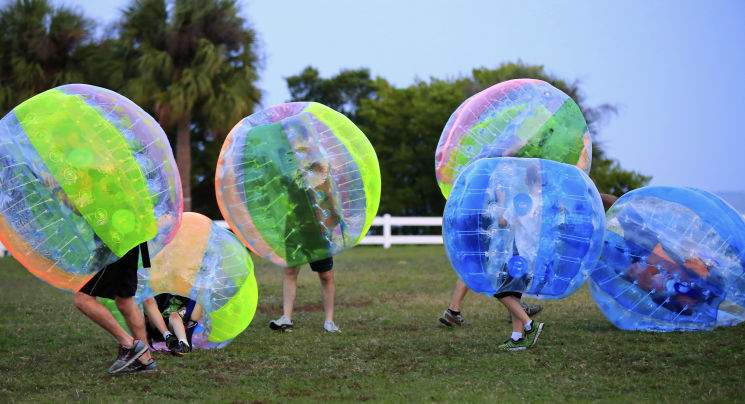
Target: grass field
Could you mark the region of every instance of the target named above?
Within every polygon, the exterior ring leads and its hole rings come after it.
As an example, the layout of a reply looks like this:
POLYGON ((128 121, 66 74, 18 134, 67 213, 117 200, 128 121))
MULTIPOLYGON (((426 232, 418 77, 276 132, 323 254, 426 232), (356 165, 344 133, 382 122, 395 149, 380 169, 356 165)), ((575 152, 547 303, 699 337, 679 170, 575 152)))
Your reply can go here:
POLYGON ((336 258, 337 322, 344 332, 335 336, 323 334, 318 280, 308 269, 301 273, 294 333, 275 334, 267 326, 269 319, 279 315, 281 302, 281 271, 257 261, 260 296, 259 311, 249 329, 224 350, 196 352, 182 359, 158 355, 159 373, 149 375, 110 377, 105 372, 116 353, 114 341, 73 309, 70 295, 38 281, 11 259, 0 259, 0 401, 138 401, 142 399, 280 402, 295 399, 307 401, 591 401, 743 401, 745 384, 745 326, 708 332, 657 334, 619 331, 607 322, 591 300, 585 287, 566 301, 548 302, 539 318, 547 323, 542 339, 534 349, 521 353, 502 353, 495 348, 510 334, 505 312, 497 302, 482 296, 469 295, 463 308, 468 324, 455 330, 438 327, 436 319, 446 305, 455 279, 441 247, 395 247, 389 250, 363 246, 336 258))

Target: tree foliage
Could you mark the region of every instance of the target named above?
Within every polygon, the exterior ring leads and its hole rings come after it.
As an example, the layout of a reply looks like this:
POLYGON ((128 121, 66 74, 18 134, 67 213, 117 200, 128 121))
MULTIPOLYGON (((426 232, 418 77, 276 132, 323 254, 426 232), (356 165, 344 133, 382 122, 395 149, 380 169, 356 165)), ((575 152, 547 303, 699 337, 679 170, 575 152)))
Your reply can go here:
POLYGON ((287 82, 293 101, 317 101, 335 108, 346 114, 367 134, 376 150, 380 161, 383 188, 380 212, 398 215, 441 215, 445 201, 437 186, 434 171, 434 153, 443 128, 451 113, 468 97, 499 82, 517 78, 534 78, 546 81, 568 94, 579 104, 587 120, 595 141, 591 176, 601 192, 619 195, 646 184, 651 178, 635 172, 623 169, 617 161, 607 158, 598 140, 601 123, 616 110, 610 105, 591 107, 587 105, 577 82, 569 83, 546 73, 544 67, 515 63, 507 63, 493 69, 483 68, 474 69, 470 76, 447 80, 433 78, 427 81, 420 80, 405 88, 398 88, 381 78, 372 78, 368 69, 344 70, 331 78, 322 78, 314 68, 308 66, 299 75, 288 77, 287 82))
POLYGON ((184 189, 185 209, 197 210, 214 217, 219 217, 214 196, 214 165, 223 139, 233 124, 252 112, 261 95, 256 85, 258 64, 255 33, 240 16, 236 0, 131 0, 118 22, 107 34, 97 38, 92 35, 95 24, 70 8, 53 6, 48 0, 15 0, 0 9, 0 109, 4 113, 31 96, 55 86, 73 82, 83 82, 112 89, 130 98, 154 116, 168 134, 175 151, 184 189), (190 196, 193 183, 197 197, 192 206, 190 196))
MULTIPOLYGON (((117 41, 125 58, 123 91, 142 106, 152 111, 165 130, 176 133, 176 157, 184 188, 185 210, 192 210, 191 197, 191 183, 196 179, 201 186, 204 181, 212 185, 213 176, 192 173, 192 152, 194 148, 205 150, 205 144, 224 138, 230 128, 242 118, 252 112, 255 104, 259 102, 260 92, 255 85, 257 78, 257 58, 255 50, 255 33, 240 16, 235 0, 136 0, 126 9, 120 25, 117 41)), ((198 206, 206 213, 214 213, 214 202, 198 206)))
POLYGON ((62 84, 83 80, 83 59, 81 49, 91 45, 93 22, 70 8, 53 6, 48 0, 16 0, 7 4, 4 8, 0 9, 0 113, 4 115, 22 101, 38 93, 62 84))
POLYGON ((353 120, 356 115, 356 110, 362 99, 375 98, 375 84, 372 80, 368 69, 343 70, 331 79, 321 79, 318 69, 308 66, 298 75, 286 78, 291 98, 295 100, 314 100, 345 114, 353 120))

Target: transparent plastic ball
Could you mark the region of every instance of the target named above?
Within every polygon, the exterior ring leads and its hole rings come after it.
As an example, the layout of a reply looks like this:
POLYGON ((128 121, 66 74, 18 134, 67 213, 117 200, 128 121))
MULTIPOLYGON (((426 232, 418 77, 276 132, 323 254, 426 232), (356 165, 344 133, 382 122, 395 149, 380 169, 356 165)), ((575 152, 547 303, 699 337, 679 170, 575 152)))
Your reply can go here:
POLYGON ((58 288, 77 290, 96 272, 142 242, 148 241, 151 252, 156 253, 172 238, 179 225, 183 206, 181 183, 168 139, 155 120, 130 100, 110 90, 83 84, 72 84, 55 88, 39 94, 22 103, 0 120, 0 240, 18 261, 37 277, 58 288))
POLYGON ((590 288, 593 298, 601 310, 612 323, 621 329, 651 331, 681 331, 710 330, 717 326, 735 325, 745 320, 745 221, 735 210, 718 197, 707 192, 689 188, 657 187, 645 187, 630 192, 619 198, 607 213, 604 247, 599 263, 591 275, 590 288))
POLYGON ((442 132, 435 154, 435 167, 438 184, 445 198, 449 196, 453 183, 461 171, 469 164, 479 158, 494 157, 522 157, 547 159, 574 165, 589 173, 592 156, 592 142, 585 119, 579 107, 569 96, 546 82, 533 79, 517 79, 499 83, 476 94, 464 101, 451 116, 442 132))
POLYGON ((453 268, 469 288, 476 292, 491 296, 505 292, 525 293, 539 298, 558 299, 570 295, 584 283, 597 262, 601 250, 604 225, 604 213, 600 196, 595 186, 586 174, 574 166, 541 159, 504 157, 480 159, 465 168, 456 181, 445 209, 443 220, 443 235, 446 251, 453 268))
POLYGON ((203 349, 224 347, 248 327, 254 317, 258 300, 258 291, 252 260, 248 251, 230 231, 221 227, 205 216, 187 211, 183 216, 181 227, 173 240, 152 259, 151 268, 139 268, 138 273, 138 289, 135 297, 138 302, 165 293, 188 298, 198 304, 203 315, 201 319, 194 319, 198 324, 191 337, 193 347, 203 349))
POLYGON ((221 212, 230 226, 247 246, 258 255, 280 266, 295 266, 330 257, 357 244, 366 234, 377 212, 380 198, 380 170, 374 149, 363 133, 345 116, 321 104, 310 102, 300 102, 276 105, 243 119, 230 132, 222 148, 216 172, 216 193, 221 212))

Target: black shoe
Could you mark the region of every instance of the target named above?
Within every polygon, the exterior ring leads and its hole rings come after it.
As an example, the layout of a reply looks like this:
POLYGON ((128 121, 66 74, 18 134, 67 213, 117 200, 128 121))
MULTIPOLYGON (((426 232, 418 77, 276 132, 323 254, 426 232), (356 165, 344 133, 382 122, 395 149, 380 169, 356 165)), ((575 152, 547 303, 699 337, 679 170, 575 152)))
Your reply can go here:
POLYGON ((179 340, 177 346, 176 351, 178 356, 182 356, 183 355, 191 352, 191 348, 190 345, 179 340))
POLYGON ((119 375, 135 373, 152 373, 157 371, 157 366, 155 360, 151 359, 147 364, 145 364, 138 360, 135 361, 126 367, 122 370, 116 373, 116 375, 119 375))
POLYGON ((108 371, 111 375, 120 372, 148 351, 147 345, 138 340, 134 340, 133 347, 131 348, 127 348, 120 346, 117 358, 108 371))
POLYGON ((177 355, 177 351, 179 343, 180 342, 176 336, 172 334, 170 334, 166 339, 165 341, 166 345, 169 350, 173 355, 177 355))

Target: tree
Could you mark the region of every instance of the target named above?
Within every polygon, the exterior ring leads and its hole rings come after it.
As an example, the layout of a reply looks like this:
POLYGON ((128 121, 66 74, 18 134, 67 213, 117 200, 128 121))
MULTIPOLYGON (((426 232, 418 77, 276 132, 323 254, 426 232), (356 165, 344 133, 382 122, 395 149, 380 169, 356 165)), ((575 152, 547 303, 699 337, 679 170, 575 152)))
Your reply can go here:
POLYGON ((377 80, 377 98, 362 101, 358 110, 357 124, 370 138, 380 161, 383 190, 380 211, 400 215, 441 215, 444 204, 444 200, 437 185, 434 175, 434 159, 435 151, 443 126, 452 112, 463 100, 462 92, 453 90, 464 83, 433 80, 427 83, 420 82, 403 89, 395 88, 383 80, 377 80))
POLYGON ((152 113, 167 132, 175 131, 176 157, 184 192, 184 210, 192 210, 191 190, 192 182, 192 150, 201 144, 223 138, 234 124, 251 112, 260 99, 260 92, 254 84, 257 79, 257 58, 255 48, 255 33, 239 15, 236 0, 134 0, 125 11, 119 29, 118 36, 108 52, 122 57, 125 63, 111 69, 115 81, 118 75, 123 87, 123 92, 152 113))
POLYGON ((316 101, 324 103, 345 113, 367 134, 376 150, 380 161, 383 189, 380 211, 400 215, 442 215, 445 201, 437 187, 434 172, 434 153, 443 128, 451 113, 468 97, 496 83, 517 78, 534 78, 546 81, 568 94, 581 106, 595 141, 591 175, 600 191, 618 195, 646 184, 650 178, 635 172, 624 170, 617 161, 607 158, 597 140, 601 122, 616 110, 610 105, 587 107, 577 82, 569 83, 547 74, 542 66, 533 66, 520 63, 506 63, 495 69, 481 68, 472 70, 471 76, 450 80, 431 79, 427 81, 419 81, 405 88, 396 88, 382 78, 371 79, 368 69, 347 70, 328 79, 319 77, 318 71, 309 66, 298 75, 286 78, 293 101, 316 101), (356 80, 348 80, 351 73, 356 80))
POLYGON ((300 74, 286 78, 291 98, 295 100, 301 100, 316 101, 343 113, 353 119, 361 100, 375 97, 375 84, 371 78, 369 70, 364 68, 349 70, 343 70, 333 78, 327 79, 321 78, 317 69, 307 66, 300 74))
POLYGON ((600 192, 620 196, 634 189, 647 185, 652 177, 641 174, 637 172, 623 169, 618 161, 607 157, 597 142, 593 146, 593 158, 590 176, 598 187, 600 192))
POLYGON ((92 43, 93 22, 69 8, 52 6, 48 0, 16 0, 0 10, 0 114, 4 115, 22 101, 50 88, 67 83, 83 81, 82 69, 83 59, 80 50, 92 43))

